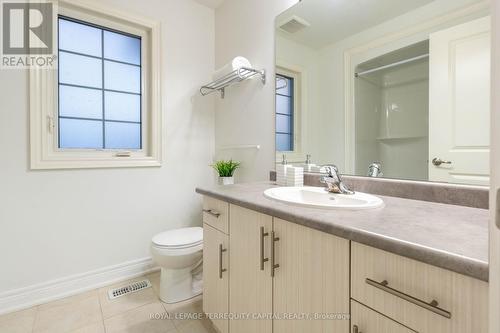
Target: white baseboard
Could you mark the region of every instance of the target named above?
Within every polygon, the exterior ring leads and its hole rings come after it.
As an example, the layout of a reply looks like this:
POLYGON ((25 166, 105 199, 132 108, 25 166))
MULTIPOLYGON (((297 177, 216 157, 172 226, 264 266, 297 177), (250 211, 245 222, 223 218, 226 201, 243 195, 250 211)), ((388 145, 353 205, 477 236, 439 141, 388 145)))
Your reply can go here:
POLYGON ((148 257, 92 271, 38 284, 5 292, 0 294, 0 314, 11 312, 70 296, 94 289, 149 273, 158 270, 150 257, 148 257))

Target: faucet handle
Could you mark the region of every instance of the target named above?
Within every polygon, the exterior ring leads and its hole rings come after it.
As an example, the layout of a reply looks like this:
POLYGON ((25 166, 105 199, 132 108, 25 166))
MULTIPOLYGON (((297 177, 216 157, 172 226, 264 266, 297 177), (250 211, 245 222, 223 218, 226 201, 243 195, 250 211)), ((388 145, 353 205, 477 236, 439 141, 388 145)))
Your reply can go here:
POLYGON ((324 165, 326 172, 328 175, 328 177, 336 177, 337 174, 338 176, 338 167, 336 165, 330 164, 326 164, 328 165, 324 165))

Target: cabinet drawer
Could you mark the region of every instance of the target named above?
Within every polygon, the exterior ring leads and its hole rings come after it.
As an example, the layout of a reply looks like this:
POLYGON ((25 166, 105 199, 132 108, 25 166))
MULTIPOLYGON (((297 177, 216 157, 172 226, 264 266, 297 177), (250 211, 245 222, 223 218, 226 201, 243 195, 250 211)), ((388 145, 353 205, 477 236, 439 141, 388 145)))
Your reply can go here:
POLYGON ((416 333, 416 332, 374 311, 353 300, 351 302, 351 332, 354 333, 416 333))
POLYGON ((209 197, 205 196, 203 199, 203 222, 227 234, 229 233, 228 221, 229 217, 229 203, 222 201, 209 197))
POLYGON ((456 273, 364 245, 352 241, 351 248, 351 286, 352 298, 385 315, 421 333, 467 333, 472 332, 476 333, 487 332, 488 296, 488 287, 487 283, 456 273))

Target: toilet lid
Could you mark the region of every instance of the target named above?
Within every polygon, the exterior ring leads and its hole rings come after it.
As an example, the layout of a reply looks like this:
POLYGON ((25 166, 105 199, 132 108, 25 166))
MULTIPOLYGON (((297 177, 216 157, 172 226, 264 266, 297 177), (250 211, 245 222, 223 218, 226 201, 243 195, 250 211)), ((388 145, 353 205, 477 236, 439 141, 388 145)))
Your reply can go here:
POLYGON ((174 229, 163 232, 153 237, 152 242, 157 246, 169 248, 181 248, 190 247, 202 244, 203 240, 203 229, 200 227, 192 227, 186 228, 174 229))

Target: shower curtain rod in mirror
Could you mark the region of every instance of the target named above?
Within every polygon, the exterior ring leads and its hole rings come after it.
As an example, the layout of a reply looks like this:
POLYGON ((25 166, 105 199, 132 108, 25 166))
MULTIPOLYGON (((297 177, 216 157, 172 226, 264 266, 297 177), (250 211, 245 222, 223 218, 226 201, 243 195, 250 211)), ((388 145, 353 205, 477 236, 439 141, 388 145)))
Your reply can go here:
POLYGON ((425 54, 418 56, 400 61, 390 64, 382 66, 368 70, 364 71, 358 73, 358 72, 355 73, 355 77, 371 73, 390 68, 405 64, 411 62, 430 57, 429 56, 429 54, 425 54))

